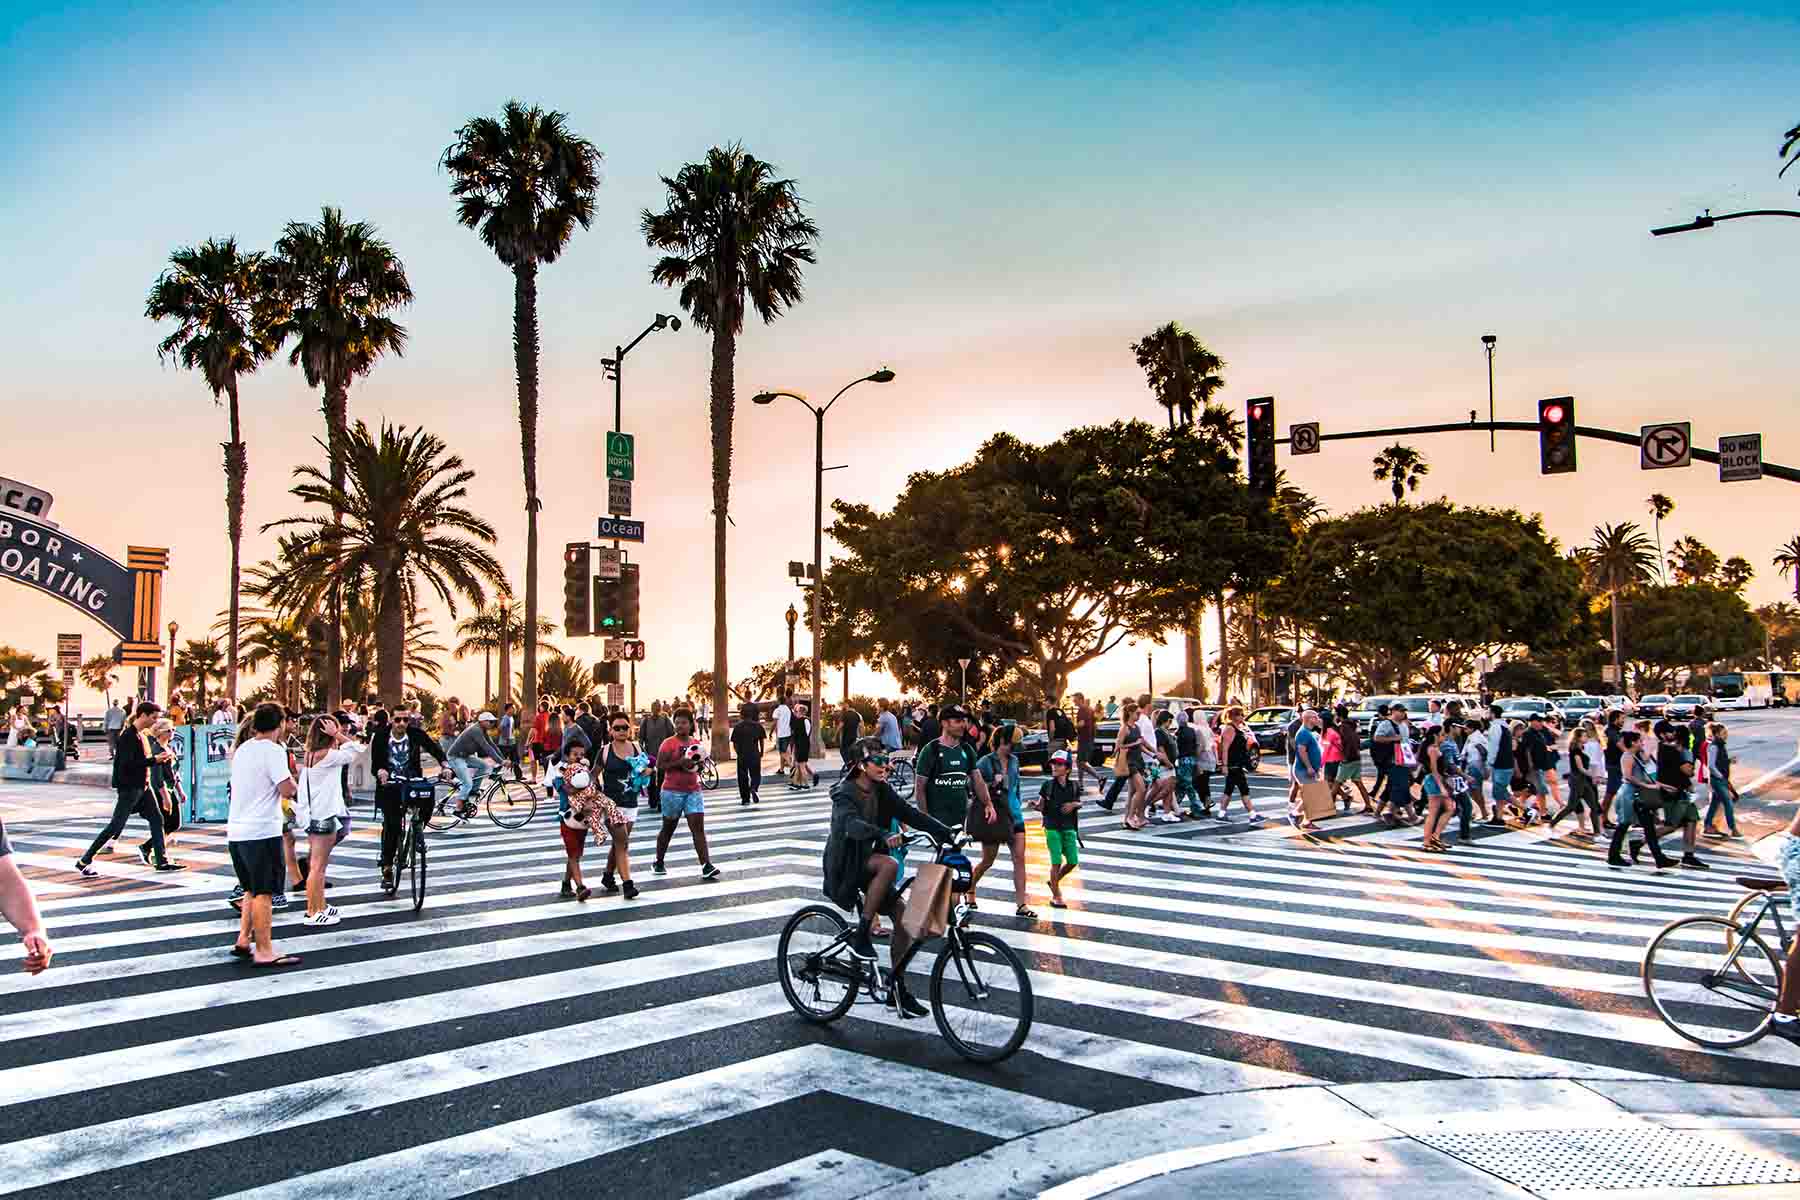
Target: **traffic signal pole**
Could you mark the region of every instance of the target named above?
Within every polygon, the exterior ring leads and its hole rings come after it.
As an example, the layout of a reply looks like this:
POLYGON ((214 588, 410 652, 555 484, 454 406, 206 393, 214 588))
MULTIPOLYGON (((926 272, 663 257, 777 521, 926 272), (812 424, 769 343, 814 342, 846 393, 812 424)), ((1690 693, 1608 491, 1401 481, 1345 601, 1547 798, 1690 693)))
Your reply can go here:
MULTIPOLYGON (((1320 432, 1319 441, 1376 438, 1459 432, 1481 432, 1491 427, 1487 423, 1454 422, 1448 423, 1337 432, 1320 432)), ((1641 434, 1587 426, 1574 426, 1576 436, 1638 447, 1641 442, 1641 434)), ((1764 476, 1800 483, 1800 469, 1764 461, 1762 468, 1764 476)), ((1537 422, 1499 421, 1492 424, 1491 428, 1502 431, 1537 433, 1541 428, 1537 422)), ((1699 461, 1716 464, 1720 458, 1716 451, 1695 446, 1690 449, 1691 458, 1699 461)), ((1290 439, 1285 436, 1274 440, 1275 445, 1287 445, 1290 439)))

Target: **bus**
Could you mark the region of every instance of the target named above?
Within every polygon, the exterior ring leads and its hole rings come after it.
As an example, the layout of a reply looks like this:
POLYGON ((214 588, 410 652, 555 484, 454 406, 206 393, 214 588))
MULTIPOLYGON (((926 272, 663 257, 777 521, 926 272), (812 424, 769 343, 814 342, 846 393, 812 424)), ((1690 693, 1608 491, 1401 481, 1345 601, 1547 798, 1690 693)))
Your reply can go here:
MULTIPOLYGON (((1761 671, 1714 673, 1710 679, 1710 694, 1716 708, 1722 710, 1737 710, 1770 707, 1777 703, 1776 681, 1783 678, 1781 672, 1761 671)), ((1780 703, 1787 703, 1786 696, 1781 696, 1780 703)))

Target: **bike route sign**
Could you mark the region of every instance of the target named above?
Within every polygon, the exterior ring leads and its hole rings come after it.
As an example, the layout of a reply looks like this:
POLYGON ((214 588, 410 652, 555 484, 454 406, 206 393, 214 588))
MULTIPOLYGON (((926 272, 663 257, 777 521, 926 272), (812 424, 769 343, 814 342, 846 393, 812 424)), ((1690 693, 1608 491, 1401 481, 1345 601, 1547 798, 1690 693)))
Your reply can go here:
POLYGON ((1692 459, 1691 424, 1687 422, 1670 422, 1642 426, 1640 436, 1640 465, 1642 469, 1665 469, 1690 467, 1692 459))
POLYGON ((1763 476, 1761 434, 1756 434, 1720 436, 1718 449, 1719 459, 1719 477, 1721 482, 1747 481, 1759 479, 1763 476))

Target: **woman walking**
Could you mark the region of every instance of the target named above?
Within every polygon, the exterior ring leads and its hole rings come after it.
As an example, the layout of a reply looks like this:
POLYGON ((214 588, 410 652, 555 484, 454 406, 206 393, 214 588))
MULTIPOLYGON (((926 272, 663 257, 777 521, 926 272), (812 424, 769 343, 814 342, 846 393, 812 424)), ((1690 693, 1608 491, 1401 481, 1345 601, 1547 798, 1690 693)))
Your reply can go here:
POLYGON ((1195 709, 1191 724, 1195 737, 1196 748, 1195 783, 1199 807, 1194 813, 1195 817, 1212 816, 1211 778, 1219 768, 1217 734, 1210 720, 1204 712, 1195 709))
POLYGON ((1737 790, 1730 780, 1732 761, 1728 746, 1729 730, 1721 722, 1708 725, 1708 739, 1702 744, 1705 755, 1704 761, 1708 774, 1711 799, 1702 825, 1708 837, 1742 839, 1735 818, 1735 804, 1739 798, 1737 790), (1728 832, 1715 830, 1714 822, 1715 814, 1723 811, 1728 832))
POLYGON ((977 810, 972 807, 965 824, 982 846, 981 859, 973 868, 968 900, 970 907, 976 907, 976 886, 995 861, 1001 844, 1007 845, 1018 918, 1036 919, 1037 913, 1028 906, 1024 823, 1021 803, 1019 766, 1011 750, 1016 726, 1004 725, 995 730, 991 737, 992 749, 978 760, 976 768, 986 781, 996 820, 991 828, 981 821, 977 810))
POLYGON ((305 742, 304 757, 295 799, 297 829, 308 838, 308 856, 305 883, 306 915, 302 924, 319 928, 340 923, 339 909, 325 902, 326 870, 331 852, 348 830, 348 803, 343 787, 344 770, 369 749, 349 736, 349 731, 330 716, 313 720, 305 742))
POLYGON ((1675 860, 1665 855, 1656 836, 1656 816, 1665 802, 1664 791, 1656 776, 1656 759, 1649 750, 1642 734, 1635 729, 1620 736, 1622 780, 1617 796, 1616 824, 1609 845, 1607 865, 1619 870, 1633 865, 1622 854, 1633 820, 1639 824, 1659 871, 1675 868, 1675 860))
POLYGON ((814 727, 809 715, 810 709, 807 704, 801 704, 796 707, 790 724, 793 753, 793 768, 790 774, 789 790, 801 790, 813 786, 814 778, 810 765, 810 751, 814 727))
POLYGON ((1550 818, 1549 827, 1553 830, 1560 821, 1571 813, 1576 814, 1577 828, 1572 836, 1586 838, 1598 836, 1603 825, 1600 802, 1600 784, 1604 779, 1604 748, 1592 723, 1584 720, 1578 724, 1569 742, 1569 803, 1550 818), (1592 818, 1590 831, 1589 814, 1592 818))
POLYGON ((622 890, 625 900, 637 899, 639 892, 631 876, 629 845, 642 799, 652 776, 649 758, 631 738, 631 723, 627 714, 618 711, 609 718, 609 740, 605 746, 601 762, 604 793, 611 803, 611 810, 607 815, 607 831, 611 837, 608 863, 601 880, 603 892, 610 895, 622 890))
POLYGON ((1453 800, 1449 781, 1456 776, 1455 758, 1446 750, 1443 726, 1426 724, 1419 749, 1422 761, 1423 776, 1421 792, 1428 805, 1422 829, 1422 845, 1425 850, 1433 852, 1449 852, 1450 847, 1442 841, 1442 832, 1453 810, 1453 800))
POLYGON ((528 740, 528 745, 532 766, 532 781, 537 782, 546 766, 550 755, 549 731, 550 719, 550 705, 547 698, 540 698, 531 725, 528 740))
POLYGON ((1244 711, 1241 706, 1233 706, 1225 713, 1225 724, 1221 727, 1219 755, 1225 766, 1226 777, 1218 816, 1220 820, 1228 819, 1229 803, 1234 790, 1239 793, 1248 820, 1253 823, 1262 821, 1264 817, 1254 809, 1248 785, 1248 774, 1251 764, 1249 749, 1250 734, 1244 724, 1244 711))

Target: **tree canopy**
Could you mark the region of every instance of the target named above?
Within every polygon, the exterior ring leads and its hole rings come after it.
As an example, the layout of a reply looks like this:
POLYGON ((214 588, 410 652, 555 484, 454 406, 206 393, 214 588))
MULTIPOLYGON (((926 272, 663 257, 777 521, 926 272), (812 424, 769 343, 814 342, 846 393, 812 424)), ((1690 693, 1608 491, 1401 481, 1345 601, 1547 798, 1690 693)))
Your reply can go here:
POLYGON ((1071 430, 1049 445, 1033 446, 1005 433, 988 440, 971 462, 947 471, 915 473, 889 513, 838 501, 832 535, 850 551, 827 571, 826 594, 832 600, 832 625, 848 630, 873 666, 887 670, 907 688, 939 695, 959 683, 958 658, 968 657, 970 689, 1008 676, 1049 703, 1061 699, 1070 673, 1130 637, 1151 637, 1184 624, 1195 607, 1232 586, 1262 587, 1277 572, 1294 535, 1268 498, 1250 494, 1217 444, 1188 427, 1162 431, 1140 420, 1071 430))
POLYGON ((1540 519, 1509 510, 1457 507, 1445 500, 1414 506, 1383 506, 1315 522, 1298 545, 1281 580, 1265 595, 1269 612, 1295 619, 1313 633, 1323 657, 1366 692, 1402 687, 1438 659, 1437 672, 1484 649, 1516 645, 1532 650, 1560 646, 1576 636, 1584 606, 1580 570, 1544 532, 1540 519))
POLYGON ((1763 647, 1763 626, 1737 593, 1708 583, 1646 587, 1631 594, 1625 601, 1629 651, 1635 664, 1641 664, 1643 674, 1660 678, 1681 667, 1703 667, 1713 662, 1755 653, 1763 647))

